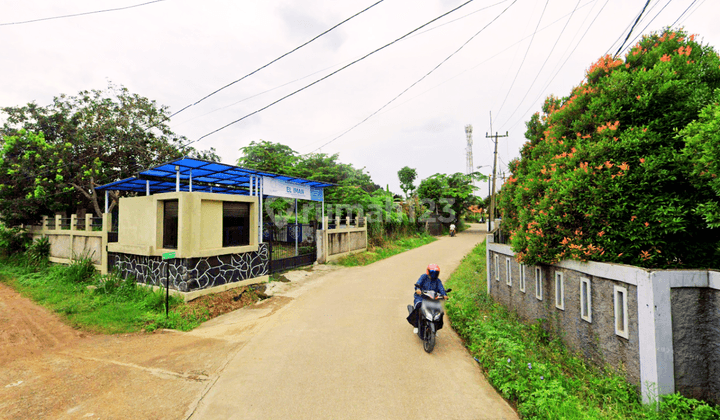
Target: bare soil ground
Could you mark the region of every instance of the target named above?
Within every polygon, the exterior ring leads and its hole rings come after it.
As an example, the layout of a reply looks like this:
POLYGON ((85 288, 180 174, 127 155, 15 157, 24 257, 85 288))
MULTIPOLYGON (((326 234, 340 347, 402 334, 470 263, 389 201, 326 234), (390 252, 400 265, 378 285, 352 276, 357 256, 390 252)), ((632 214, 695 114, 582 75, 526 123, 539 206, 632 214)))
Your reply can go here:
MULTIPOLYGON (((187 409, 238 349, 240 343, 214 338, 204 338, 171 331, 117 335, 99 335, 78 331, 64 324, 59 316, 24 297, 5 284, 0 283, 0 419, 64 419, 87 418, 120 419, 133 418, 152 419, 183 418, 187 409)), ((237 289, 193 301, 191 307, 204 309, 211 318, 256 302, 258 298, 252 290, 237 289)))

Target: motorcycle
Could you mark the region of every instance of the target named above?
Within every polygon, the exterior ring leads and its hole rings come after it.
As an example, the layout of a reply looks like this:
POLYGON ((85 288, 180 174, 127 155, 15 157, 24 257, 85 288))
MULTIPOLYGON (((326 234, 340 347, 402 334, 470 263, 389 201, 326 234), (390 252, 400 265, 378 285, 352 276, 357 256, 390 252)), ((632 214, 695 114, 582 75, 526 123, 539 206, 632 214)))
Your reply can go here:
MULTIPOLYGON (((431 353, 435 347, 437 333, 443 326, 443 319, 444 313, 442 303, 444 299, 442 295, 431 290, 423 290, 421 295, 423 299, 420 306, 420 315, 417 328, 418 330, 417 334, 423 342, 423 348, 427 353, 431 353)), ((414 309, 413 305, 408 305, 408 310, 411 315, 414 309)), ((449 293, 452 289, 447 289, 445 293, 449 293)))
POLYGON ((450 236, 453 237, 457 234, 456 233, 455 229, 451 229, 453 230, 450 230, 450 236))

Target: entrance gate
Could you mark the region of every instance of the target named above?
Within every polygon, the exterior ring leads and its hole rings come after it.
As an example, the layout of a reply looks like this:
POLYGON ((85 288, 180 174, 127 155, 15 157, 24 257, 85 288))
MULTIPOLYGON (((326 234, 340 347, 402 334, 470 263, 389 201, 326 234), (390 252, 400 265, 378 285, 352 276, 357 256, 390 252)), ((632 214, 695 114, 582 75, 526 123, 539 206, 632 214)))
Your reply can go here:
POLYGON ((289 224, 280 228, 271 223, 264 224, 263 235, 263 241, 269 244, 270 248, 270 274, 313 264, 317 258, 316 235, 317 227, 316 222, 308 224, 289 224), (296 235, 298 239, 296 247, 296 235))

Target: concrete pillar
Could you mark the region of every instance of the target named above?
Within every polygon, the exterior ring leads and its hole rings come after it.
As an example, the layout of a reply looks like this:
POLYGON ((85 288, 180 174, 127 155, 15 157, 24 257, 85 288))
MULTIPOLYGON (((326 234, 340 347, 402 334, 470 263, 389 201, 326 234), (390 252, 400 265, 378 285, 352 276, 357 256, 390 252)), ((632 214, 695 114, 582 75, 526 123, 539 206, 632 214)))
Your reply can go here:
POLYGON ((87 213, 85 216, 85 231, 92 231, 92 219, 93 215, 91 213, 87 213))
POLYGON ((61 230, 62 226, 61 224, 62 222, 62 216, 60 215, 55 215, 55 230, 61 230))
POLYGON ((70 220, 70 229, 71 231, 75 231, 77 226, 77 216, 76 214, 72 214, 70 220))

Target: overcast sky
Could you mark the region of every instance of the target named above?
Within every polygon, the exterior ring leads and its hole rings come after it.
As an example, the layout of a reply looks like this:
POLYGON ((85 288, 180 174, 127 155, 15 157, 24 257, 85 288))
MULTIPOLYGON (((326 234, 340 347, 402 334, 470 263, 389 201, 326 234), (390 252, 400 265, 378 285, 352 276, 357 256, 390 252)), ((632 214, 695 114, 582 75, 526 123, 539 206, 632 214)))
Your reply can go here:
MULTIPOLYGON (((616 52, 646 2, 642 0, 475 0, 404 39, 275 105, 193 144, 198 149, 216 148, 224 163, 236 163, 242 147, 260 139, 285 144, 302 154, 317 151, 340 154, 340 160, 368 170, 375 182, 400 193, 397 171, 406 165, 417 169, 420 180, 436 173, 466 172, 466 125, 473 125, 474 165, 489 174, 492 161, 492 143, 486 136, 493 116, 492 130, 510 136, 499 140, 498 165, 502 172, 524 142, 525 123, 547 95, 565 96, 582 81, 586 69, 602 55, 616 52), (441 66, 367 121, 355 127, 432 70, 447 59, 441 66)), ((170 107, 172 113, 267 63, 378 1, 374 0, 275 0, 253 1, 207 0, 166 0, 122 10, 19 24, 10 23, 132 6, 149 0, 3 0, 0 4, 0 106, 20 106, 32 101, 47 106, 54 96, 107 87, 108 80, 170 107)), ((192 141, 265 106, 392 41, 465 2, 461 0, 384 0, 321 38, 246 79, 173 117, 170 128, 192 141)), ((710 45, 720 46, 719 3, 703 0, 651 0, 633 35, 659 30, 675 22, 710 45)), ((487 183, 479 183, 483 197, 487 194, 487 183)))

